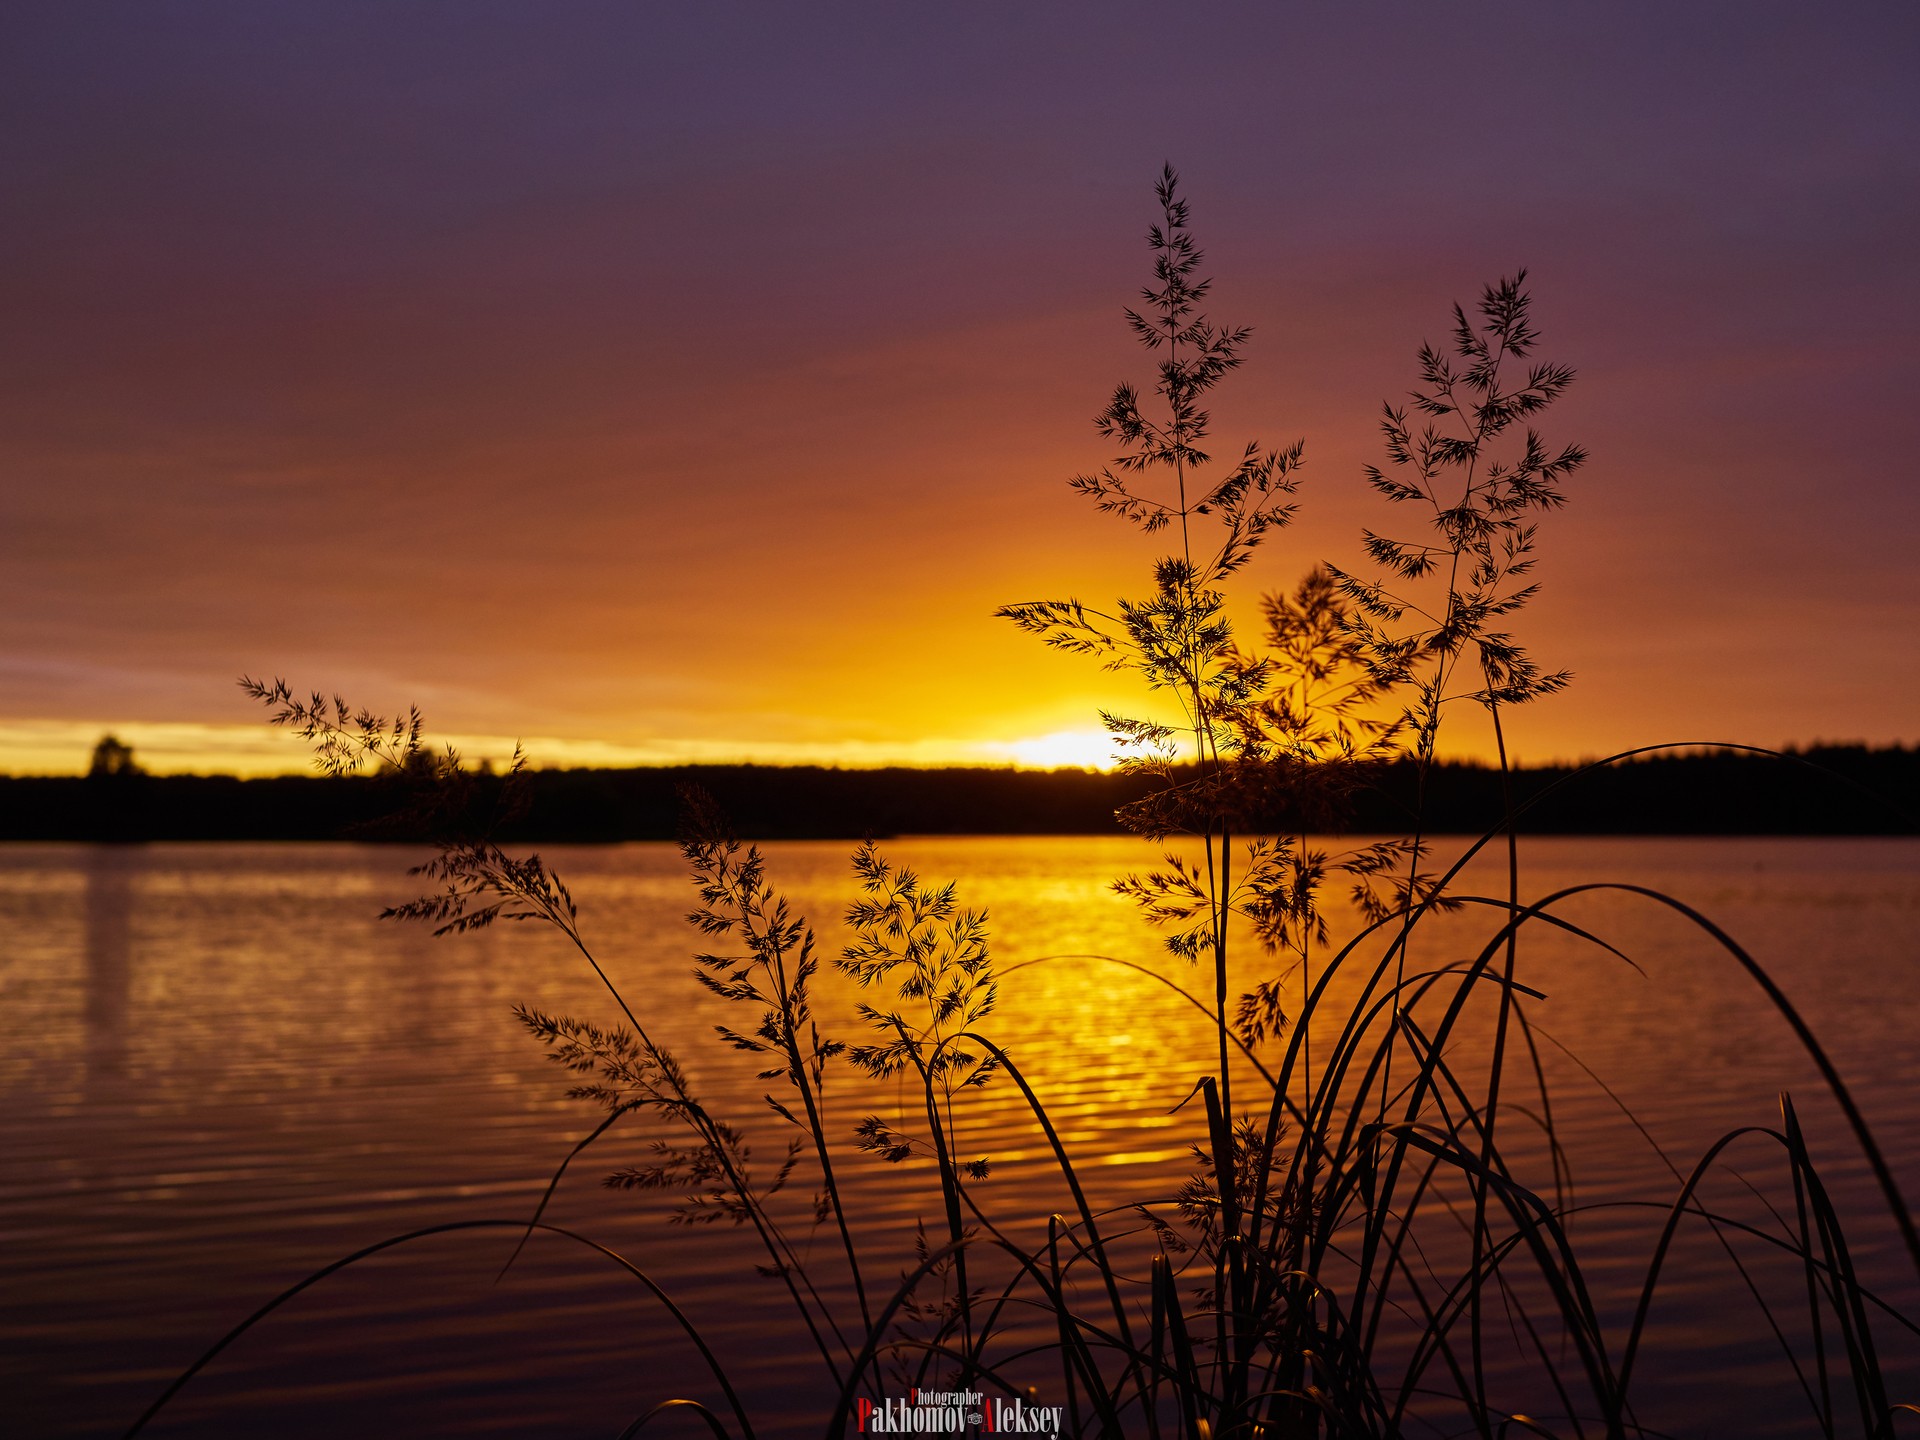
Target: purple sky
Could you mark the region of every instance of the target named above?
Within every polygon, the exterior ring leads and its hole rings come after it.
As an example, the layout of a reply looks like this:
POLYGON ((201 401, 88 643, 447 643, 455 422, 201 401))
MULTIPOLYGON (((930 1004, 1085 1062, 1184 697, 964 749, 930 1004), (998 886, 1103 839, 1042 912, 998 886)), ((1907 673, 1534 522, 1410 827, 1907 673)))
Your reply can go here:
MULTIPOLYGON (((1126 681, 1045 651, 989 614, 1004 601, 1141 592, 1154 547, 1074 501, 1063 480, 1108 458, 1089 421, 1116 380, 1149 377, 1118 316, 1146 275, 1152 179, 1165 159, 1181 169, 1222 318, 1255 326, 1246 367, 1217 392, 1219 448, 1307 439, 1303 518, 1274 541, 1249 585, 1288 586, 1316 559, 1359 567, 1358 526, 1395 526, 1360 481, 1380 401, 1413 383, 1413 351, 1488 279, 1528 266, 1546 355, 1581 371, 1542 429, 1594 454, 1542 535, 1542 597, 1518 628, 1575 685, 1514 723, 1523 757, 1576 756, 1662 740, 1916 740, 1915 425, 1920 11, 1890 5, 912 5, 62 4, 0 15, 0 345, 0 769, 74 769, 109 726, 161 768, 281 765, 232 679, 267 672, 382 708, 420 701, 435 728, 484 751, 524 735, 543 758, 992 759, 1135 702, 1126 681)), ((1483 748, 1469 720, 1448 748, 1483 748)))

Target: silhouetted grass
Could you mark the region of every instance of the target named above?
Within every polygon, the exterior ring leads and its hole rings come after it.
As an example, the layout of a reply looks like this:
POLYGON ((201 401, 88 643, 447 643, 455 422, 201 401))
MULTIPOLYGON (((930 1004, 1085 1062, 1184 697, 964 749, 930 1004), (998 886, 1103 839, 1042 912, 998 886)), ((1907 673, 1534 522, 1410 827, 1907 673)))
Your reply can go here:
MULTIPOLYGON (((520 1011, 597 1119, 552 1177, 615 1127, 647 1123, 655 1159, 611 1173, 610 1185, 677 1194, 677 1220, 746 1229, 793 1311, 793 1342, 817 1353, 830 1437, 845 1432, 862 1402, 916 1385, 1057 1403, 1063 1433, 1160 1437, 1654 1436, 1665 1432, 1635 1404, 1675 1238, 1695 1230, 1720 1247, 1729 1294, 1757 1305, 1806 1401, 1805 1434, 1891 1436, 1896 1412, 1882 1347, 1920 1332, 1868 1289, 1793 1100, 1690 1157, 1661 1156, 1672 1177, 1629 1318, 1610 1317, 1579 1239, 1586 1216, 1557 1134, 1548 1051, 1518 959, 1542 928, 1583 941, 1599 964, 1636 963, 1568 902, 1609 892, 1679 916, 1767 998, 1813 1064, 1884 1202, 1885 1224, 1920 1271, 1920 1232, 1839 1069, 1767 970, 1703 913, 1651 888, 1594 881, 1532 896, 1524 886, 1518 830, 1556 794, 1504 788, 1499 823, 1438 870, 1417 809, 1405 838, 1335 852, 1311 838, 1349 823, 1387 765, 1412 765, 1418 791, 1443 780, 1434 741, 1450 707, 1482 706, 1501 737, 1511 711, 1568 680, 1539 668, 1507 627, 1533 593, 1537 524, 1585 456, 1528 428, 1574 377, 1539 361, 1521 277, 1488 288, 1475 317, 1456 309, 1451 349, 1422 348, 1416 424, 1389 406, 1378 491, 1430 521, 1421 541, 1367 537, 1379 578, 1319 573, 1264 602, 1265 645, 1239 648, 1225 588, 1291 511, 1304 451, 1250 446, 1208 482, 1206 393, 1239 364, 1248 332, 1210 324, 1186 211, 1170 170, 1161 179, 1154 277, 1133 330, 1158 358, 1159 419, 1124 385, 1099 419, 1122 456, 1074 485, 1105 511, 1174 542, 1145 598, 1099 609, 1073 599, 1010 606, 1005 613, 1052 644, 1141 677, 1173 719, 1106 718, 1144 793, 1121 808, 1121 821, 1167 849, 1158 867, 1120 878, 1180 967, 1157 978, 1206 1018, 1215 1058, 1191 1086, 1194 1171, 1179 1190, 1097 1210, 1042 1095, 992 1032, 1001 976, 1040 963, 1140 965, 1106 957, 1030 957, 996 970, 984 915, 865 845, 852 858, 861 891, 839 946, 826 946, 707 797, 689 793, 682 848, 695 880, 699 981, 739 1019, 718 1031, 770 1087, 764 1105, 789 1142, 772 1166, 755 1165, 738 1118, 716 1115, 608 975, 559 876, 500 847, 522 771, 485 784, 423 745, 417 716, 393 723, 278 683, 247 685, 338 774, 375 762, 418 795, 410 822, 439 838, 426 896, 392 913, 450 933, 516 919, 555 928, 606 984, 612 1021, 520 1011), (1051 1215, 981 1188, 993 1161, 960 1148, 966 1105, 986 1086, 1016 1091, 1071 1202, 1051 1215), (917 1172, 935 1225, 896 1284, 880 1277, 900 1237, 863 1235, 849 1193, 858 1152, 917 1172), (1705 1198, 1734 1144, 1768 1145, 1773 1175, 1738 1174, 1762 1203, 1738 1214, 1705 1198), (861 988, 854 1017, 820 1017, 812 994, 824 952, 861 988), (911 1122, 872 1109, 868 1082, 905 1077, 921 1101, 911 1122), (1505 860, 1499 894, 1473 893, 1462 877, 1488 847, 1505 860), (1267 973, 1236 996, 1234 956, 1251 942, 1267 973), (1752 1257, 1770 1249, 1794 1262, 1784 1289, 1752 1257), (1478 916, 1478 942, 1462 950, 1460 925, 1478 916), (1354 914, 1331 924, 1336 887, 1354 914)), ((717 1434, 751 1436, 754 1422, 695 1320, 630 1265, 686 1333, 709 1373, 629 1426, 684 1415, 717 1434)), ((338 1265, 264 1306, 240 1332, 338 1265)), ((1613 763, 1556 782, 1575 791, 1613 763)))

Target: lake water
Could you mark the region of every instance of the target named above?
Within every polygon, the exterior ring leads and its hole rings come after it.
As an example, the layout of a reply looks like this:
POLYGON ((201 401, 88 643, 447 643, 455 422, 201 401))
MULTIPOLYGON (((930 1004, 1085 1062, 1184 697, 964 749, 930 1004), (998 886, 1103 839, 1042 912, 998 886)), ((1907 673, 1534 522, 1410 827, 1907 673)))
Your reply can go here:
MULTIPOLYGON (((276 1291, 349 1251, 418 1226, 529 1215, 549 1176, 594 1119, 510 1013, 514 1002, 609 1022, 613 1008, 587 967, 551 933, 516 925, 443 940, 374 916, 411 893, 401 850, 343 845, 11 846, 0 858, 0 1436, 114 1436, 211 1342, 276 1291)), ((315 1286, 215 1361, 148 1433, 192 1436, 613 1435, 659 1398, 711 1392, 699 1362, 640 1285, 589 1250, 544 1236, 500 1279, 512 1235, 474 1229, 406 1246, 315 1286)), ((1585 1204, 1672 1197, 1676 1185, 1650 1140, 1686 1167, 1703 1146, 1734 1125, 1778 1123, 1778 1091, 1791 1090, 1830 1165, 1868 1283, 1911 1310, 1920 1292, 1807 1060, 1777 1015, 1728 958, 1672 912, 1632 896, 1602 893, 1563 912, 1633 956, 1644 974, 1564 933, 1530 936, 1521 958, 1556 1079, 1555 1118, 1585 1204), (1607 1081, 1645 1133, 1553 1047, 1560 1044, 1607 1081)), ((1002 1000, 989 1027, 1031 1077, 1079 1164, 1096 1208, 1164 1199, 1178 1186, 1203 1121, 1180 1102, 1209 1061, 1206 1021, 1159 982, 1089 958, 1010 968, 1038 956, 1109 954, 1204 988, 1106 887, 1154 853, 1129 839, 900 839, 886 852, 988 909, 1002 1000)), ((1525 844, 1523 889, 1530 897, 1587 879, 1649 883, 1709 913, 1768 968, 1834 1054, 1911 1196, 1920 1196, 1919 841, 1541 839, 1525 844)), ((661 1199, 604 1190, 601 1173, 645 1158, 645 1121, 574 1166, 547 1217, 630 1257, 692 1314, 777 1434, 820 1434, 832 1394, 740 1231, 666 1227, 661 1199)), ((750 1065, 711 1042, 718 1007, 690 978, 692 894, 673 846, 636 845, 548 851, 580 902, 585 933, 656 1037, 678 1052, 711 1108, 749 1120, 762 1164, 778 1149, 750 1065)), ((1678 1251, 1640 1395, 1640 1421, 1673 1434, 1759 1436, 1815 1433, 1798 1386, 1744 1290, 1711 1243, 1678 1251)), ((996 1161, 980 1203, 1027 1242, 1065 1197, 1013 1087, 998 1083, 962 1112, 968 1147, 996 1161)), ((915 1223, 942 1224, 925 1169, 846 1162, 873 1275, 893 1278, 910 1263, 915 1223)), ((829 957, 844 943, 837 917, 856 892, 842 844, 766 845, 772 877, 817 924, 829 957)), ((1581 1223, 1595 1286, 1612 1315, 1643 1262, 1656 1212, 1603 1207, 1581 1223)), ((907 1092, 837 1073, 829 1083, 830 1123, 843 1135, 867 1112, 896 1113, 907 1092)), ((1491 926, 1485 913, 1447 918, 1428 942, 1436 960, 1469 955, 1491 926)), ((859 1040, 846 981, 824 975, 815 1004, 835 1033, 859 1040)), ((1920 1399, 1913 1342, 1882 1326, 1903 1399, 1920 1399)), ((1780 1169, 1761 1146, 1734 1152, 1734 1167, 1765 1189, 1780 1169)), ((837 1250, 829 1227, 803 1243, 829 1273, 837 1250)))

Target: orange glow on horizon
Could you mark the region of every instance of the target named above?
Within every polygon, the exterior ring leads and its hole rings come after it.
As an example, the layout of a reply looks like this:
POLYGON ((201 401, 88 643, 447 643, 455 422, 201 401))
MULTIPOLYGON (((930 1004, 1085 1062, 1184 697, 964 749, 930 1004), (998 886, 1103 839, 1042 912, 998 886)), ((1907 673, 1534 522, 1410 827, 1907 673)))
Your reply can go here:
MULTIPOLYGON (((1065 768, 1106 771, 1114 768, 1112 737, 1098 729, 1062 729, 1013 739, 941 738, 757 742, 714 737, 625 743, 588 738, 427 733, 433 748, 451 745, 469 765, 505 766, 517 745, 535 769, 610 768, 712 764, 720 765, 817 766, 846 769, 980 767, 1046 770, 1065 768)), ((108 734, 132 748, 137 765, 151 774, 223 774, 247 777, 312 773, 308 749, 294 736, 266 725, 57 721, 0 721, 0 775, 77 775, 85 772, 94 744, 108 734)))

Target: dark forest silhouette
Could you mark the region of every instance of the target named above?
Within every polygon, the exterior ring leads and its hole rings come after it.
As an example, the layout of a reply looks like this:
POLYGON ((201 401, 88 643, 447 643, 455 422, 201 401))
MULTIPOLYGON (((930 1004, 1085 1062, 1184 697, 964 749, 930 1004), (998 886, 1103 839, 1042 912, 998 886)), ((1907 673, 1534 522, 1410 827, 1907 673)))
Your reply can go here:
MULTIPOLYGON (((1139 777, 1071 770, 1049 772, 970 768, 869 770, 741 765, 527 771, 528 811, 501 830, 503 840, 551 843, 667 840, 676 835, 677 788, 690 780, 717 797, 742 834, 753 838, 856 838, 869 834, 1120 834, 1113 812, 1146 788, 1139 777)), ((1521 829, 1538 834, 1910 834, 1920 830, 1920 748, 1828 746, 1781 758, 1730 751, 1654 754, 1587 771, 1557 765, 1519 769, 1511 779, 1522 802, 1559 785, 1521 818, 1521 829)), ((413 839, 407 831, 378 828, 395 809, 397 778, 162 776, 125 772, 84 777, 0 777, 0 839, 80 841, 413 839)), ((1424 808, 1431 833, 1480 834, 1498 825, 1503 810, 1498 770, 1476 764, 1439 762, 1428 772, 1424 808)), ((1385 768, 1377 788, 1357 797, 1349 828, 1355 834, 1389 833, 1404 827, 1417 780, 1412 760, 1385 768)))

